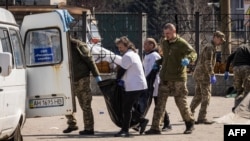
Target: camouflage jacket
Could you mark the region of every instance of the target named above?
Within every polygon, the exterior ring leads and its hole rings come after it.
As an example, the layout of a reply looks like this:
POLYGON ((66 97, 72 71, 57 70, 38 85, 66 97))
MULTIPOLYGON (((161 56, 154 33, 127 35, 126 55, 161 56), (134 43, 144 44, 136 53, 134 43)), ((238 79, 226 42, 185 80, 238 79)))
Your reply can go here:
POLYGON ((70 45, 72 57, 73 71, 73 75, 74 81, 77 81, 83 77, 91 76, 90 75, 90 73, 91 71, 94 77, 99 75, 99 72, 91 54, 90 50, 88 49, 87 44, 79 40, 71 38, 70 40, 71 42, 71 47, 70 45))
POLYGON ((210 75, 213 74, 214 74, 214 68, 216 61, 216 46, 212 43, 208 43, 203 49, 199 57, 194 71, 193 76, 195 80, 201 80, 199 81, 209 82, 210 80, 210 75))

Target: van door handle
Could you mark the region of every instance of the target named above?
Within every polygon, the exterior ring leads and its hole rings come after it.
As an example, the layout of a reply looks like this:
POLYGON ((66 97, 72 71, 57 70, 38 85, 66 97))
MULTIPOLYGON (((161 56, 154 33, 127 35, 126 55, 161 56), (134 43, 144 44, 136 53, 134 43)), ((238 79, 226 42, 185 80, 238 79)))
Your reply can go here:
POLYGON ((2 89, 0 89, 0 92, 4 90, 2 89))

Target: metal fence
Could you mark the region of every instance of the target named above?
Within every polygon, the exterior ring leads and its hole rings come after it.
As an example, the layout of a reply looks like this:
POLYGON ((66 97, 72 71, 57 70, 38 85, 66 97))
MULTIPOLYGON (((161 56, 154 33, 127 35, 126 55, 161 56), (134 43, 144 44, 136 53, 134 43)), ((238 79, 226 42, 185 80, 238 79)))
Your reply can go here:
MULTIPOLYGON (((231 26, 231 30, 223 30, 226 35, 231 35, 231 39, 226 44, 231 46, 231 50, 233 51, 239 46, 243 44, 249 43, 250 34, 249 21, 245 18, 250 15, 240 14, 220 15, 204 14, 200 14, 198 11, 194 14, 178 14, 174 15, 172 14, 158 15, 164 17, 165 21, 159 21, 156 27, 160 27, 153 29, 148 28, 148 18, 146 14, 134 13, 96 13, 95 16, 98 22, 98 26, 100 34, 102 38, 102 46, 107 49, 112 51, 117 54, 119 53, 114 43, 115 38, 122 36, 128 36, 139 50, 141 56, 143 55, 142 50, 143 42, 146 37, 154 37, 158 41, 162 35, 162 28, 163 24, 170 22, 176 25, 178 34, 185 39, 195 48, 199 53, 203 46, 212 40, 213 32, 229 25, 231 26), (239 25, 244 21, 244 25, 240 27, 239 25), (225 23, 223 19, 230 19, 225 23)), ((229 54, 222 54, 227 56, 231 54, 229 54)), ((82 16, 87 18, 88 16, 82 16)))
MULTIPOLYGON (((230 31, 223 31, 231 34, 231 40, 230 44, 234 46, 231 47, 236 47, 242 44, 249 42, 250 34, 250 30, 249 26, 244 26, 238 29, 236 25, 238 25, 241 21, 245 17, 249 15, 241 14, 220 15, 202 14, 197 13, 195 14, 185 14, 167 15, 169 14, 164 15, 166 20, 164 21, 159 21, 158 27, 162 27, 163 24, 168 22, 172 23, 176 25, 178 34, 182 37, 186 39, 189 43, 198 49, 203 45, 211 41, 211 35, 217 30, 221 30, 221 19, 225 18, 229 18, 230 22, 222 24, 226 27, 228 23, 232 27, 230 31)), ((135 43, 138 47, 142 46, 138 42, 142 36, 137 34, 144 34, 145 31, 147 36, 152 36, 160 38, 162 34, 162 30, 150 29, 146 29, 141 26, 147 25, 146 21, 142 21, 146 19, 139 16, 146 16, 146 14, 141 15, 133 13, 126 14, 122 13, 97 13, 96 18, 98 22, 99 31, 102 36, 105 46, 103 47, 113 50, 113 46, 114 40, 112 39, 122 36, 129 36, 135 43), (153 35, 148 34, 150 31, 153 35)), ((249 24, 249 21, 244 20, 246 21, 245 25, 249 24)))

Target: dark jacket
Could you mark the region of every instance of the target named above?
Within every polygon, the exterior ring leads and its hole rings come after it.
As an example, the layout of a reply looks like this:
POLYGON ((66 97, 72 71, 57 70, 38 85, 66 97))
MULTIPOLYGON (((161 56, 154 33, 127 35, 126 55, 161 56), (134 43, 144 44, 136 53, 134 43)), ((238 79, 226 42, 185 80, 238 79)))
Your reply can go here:
POLYGON ((92 72, 92 75, 95 77, 99 75, 100 75, 97 67, 94 61, 89 49, 88 50, 87 44, 79 40, 73 39, 71 39, 71 49, 73 69, 73 78, 75 82, 84 77, 86 77, 90 76, 90 72, 92 72))
POLYGON ((233 68, 234 66, 249 65, 250 67, 250 47, 245 45, 244 46, 238 47, 236 51, 234 52, 229 56, 228 57, 226 67, 226 71, 229 71, 230 64, 232 63, 233 68))

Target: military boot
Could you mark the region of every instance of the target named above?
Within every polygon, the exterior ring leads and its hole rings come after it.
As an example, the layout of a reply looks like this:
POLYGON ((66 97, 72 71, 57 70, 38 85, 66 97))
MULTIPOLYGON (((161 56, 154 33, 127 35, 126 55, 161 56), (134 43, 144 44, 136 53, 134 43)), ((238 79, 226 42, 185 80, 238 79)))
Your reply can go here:
POLYGON ((185 129, 184 134, 191 134, 194 129, 194 121, 188 121, 190 122, 185 122, 186 127, 186 131, 185 129))
POLYGON ((69 133, 73 131, 78 130, 78 126, 74 125, 76 126, 69 126, 67 129, 63 130, 63 133, 69 133))

